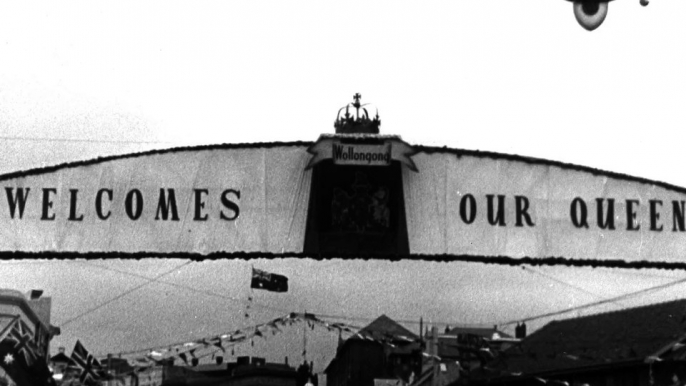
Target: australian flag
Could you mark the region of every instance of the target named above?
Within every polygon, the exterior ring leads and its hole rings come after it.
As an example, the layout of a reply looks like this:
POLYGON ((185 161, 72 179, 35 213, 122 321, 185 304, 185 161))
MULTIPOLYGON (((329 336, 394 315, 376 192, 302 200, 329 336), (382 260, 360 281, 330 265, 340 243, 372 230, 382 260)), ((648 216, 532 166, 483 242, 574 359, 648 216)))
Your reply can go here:
POLYGON ((252 273, 251 288, 260 289, 276 292, 288 292, 288 278, 285 276, 268 272, 253 268, 252 273))
POLYGON ((47 363, 36 360, 36 352, 31 341, 31 337, 19 316, 14 316, 0 332, 0 367, 13 379, 15 383, 20 385, 24 384, 28 385, 41 384, 48 378, 43 370, 47 370, 47 363))
POLYGON ((30 333, 25 327, 23 323, 19 320, 17 320, 7 338, 13 342, 16 355, 22 355, 27 365, 31 366, 38 355, 33 344, 32 337, 30 333))

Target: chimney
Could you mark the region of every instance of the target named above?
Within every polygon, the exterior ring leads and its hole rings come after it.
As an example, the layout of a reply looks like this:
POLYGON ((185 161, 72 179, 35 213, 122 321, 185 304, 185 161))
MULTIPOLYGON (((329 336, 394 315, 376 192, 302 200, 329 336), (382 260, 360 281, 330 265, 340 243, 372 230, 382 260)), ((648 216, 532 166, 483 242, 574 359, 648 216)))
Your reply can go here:
POLYGON ((425 343, 423 333, 423 319, 424 318, 420 317, 419 332, 419 348, 420 350, 424 350, 425 346, 425 343))
POLYGON ((29 300, 34 300, 38 299, 42 295, 44 291, 42 290, 37 290, 35 289, 28 292, 28 296, 29 300))
POLYGON ((58 353, 60 353, 64 354, 66 352, 66 348, 64 346, 60 346, 58 349, 58 353))
POLYGON ((44 325, 49 326, 51 317, 51 297, 41 297, 42 291, 40 290, 33 290, 29 292, 29 299, 27 302, 31 308, 36 314, 44 325))

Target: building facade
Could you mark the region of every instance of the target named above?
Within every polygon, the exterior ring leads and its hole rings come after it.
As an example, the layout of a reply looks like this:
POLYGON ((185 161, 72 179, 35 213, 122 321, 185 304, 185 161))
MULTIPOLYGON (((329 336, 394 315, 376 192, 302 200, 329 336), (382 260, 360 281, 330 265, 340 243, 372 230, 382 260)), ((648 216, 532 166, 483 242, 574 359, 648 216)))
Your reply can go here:
POLYGON ((684 385, 686 381, 686 300, 677 300, 634 308, 551 322, 524 339, 521 343, 512 347, 489 363, 472 381, 481 385, 530 385, 548 382, 572 385, 615 386, 684 385))
POLYGON ((335 357, 326 368, 327 386, 374 386, 375 380, 400 380, 405 383, 409 382, 412 374, 421 371, 421 359, 422 355, 421 346, 417 336, 383 314, 355 335, 340 343, 335 357))
POLYGON ((26 294, 12 289, 0 289, 0 366, 1 370, 0 379, 8 385, 43 385, 53 381, 48 367, 50 339, 61 332, 58 328, 50 324, 51 304, 51 298, 42 296, 43 291, 33 290, 26 294))
POLYGON ((237 362, 194 366, 165 366, 162 385, 169 386, 191 385, 196 386, 208 385, 217 386, 304 386, 305 382, 301 381, 298 371, 286 363, 268 363, 262 358, 239 357, 237 362))

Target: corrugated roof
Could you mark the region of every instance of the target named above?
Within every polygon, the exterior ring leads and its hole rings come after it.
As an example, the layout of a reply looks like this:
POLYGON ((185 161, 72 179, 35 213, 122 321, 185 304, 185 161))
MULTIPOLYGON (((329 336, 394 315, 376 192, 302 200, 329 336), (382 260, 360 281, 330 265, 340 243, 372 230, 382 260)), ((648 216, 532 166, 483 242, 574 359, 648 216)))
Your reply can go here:
POLYGON ((499 359, 498 368, 505 368, 509 371, 526 373, 559 370, 593 365, 643 360, 686 334, 686 299, 610 312, 551 322, 529 336, 519 344, 506 351, 505 355, 499 359))

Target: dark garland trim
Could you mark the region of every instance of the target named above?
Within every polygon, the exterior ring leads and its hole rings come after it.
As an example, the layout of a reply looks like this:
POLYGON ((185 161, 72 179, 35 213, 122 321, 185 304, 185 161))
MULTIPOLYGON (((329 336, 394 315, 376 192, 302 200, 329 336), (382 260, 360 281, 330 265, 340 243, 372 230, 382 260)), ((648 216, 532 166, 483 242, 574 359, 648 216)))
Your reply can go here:
MULTIPOLYGON (((259 258, 312 258, 318 260, 339 258, 355 260, 377 260, 399 261, 405 259, 442 262, 457 261, 516 266, 525 265, 539 266, 548 265, 562 265, 578 267, 585 267, 677 269, 686 269, 686 263, 645 261, 630 262, 622 260, 592 260, 570 259, 559 257, 535 258, 528 257, 514 258, 503 256, 484 256, 433 254, 421 254, 374 256, 313 255, 302 253, 220 252, 210 254, 143 252, 130 253, 118 252, 20 252, 0 251, 0 259, 72 259, 83 258, 87 259, 120 258, 136 259, 149 258, 181 258, 196 261, 232 258, 249 260, 259 258)), ((9 173, 0 176, 0 181, 53 172, 64 169, 93 165, 115 160, 190 151, 271 148, 282 147, 310 147, 315 142, 296 141, 287 142, 223 144, 159 149, 137 153, 110 156, 9 173)), ((498 160, 502 159, 536 165, 556 166, 562 169, 579 171, 598 176, 605 176, 617 179, 658 186, 681 193, 686 193, 686 188, 658 181, 572 164, 529 157, 492 152, 417 145, 413 149, 427 154, 440 153, 454 154, 458 157, 469 156, 498 160)))
POLYGON ((602 176, 644 184, 653 185, 661 187, 681 193, 686 193, 686 188, 679 186, 663 182, 616 172, 607 171, 590 167, 556 161, 517 155, 475 150, 456 149, 445 147, 435 147, 418 145, 412 147, 417 151, 429 154, 436 153, 447 153, 454 154, 459 158, 463 156, 472 156, 478 158, 488 158, 496 160, 501 160, 516 161, 534 165, 539 165, 554 166, 563 169, 589 173, 596 176, 602 176))
POLYGON ((189 259, 193 261, 228 259, 239 259, 248 260, 261 258, 268 259, 293 258, 310 258, 316 260, 325 260, 340 259, 357 261, 382 260, 395 262, 400 261, 426 261, 447 263, 452 262, 470 262, 501 265, 518 266, 528 265, 533 266, 552 266, 563 265, 571 267, 613 268, 642 269, 686 270, 686 262, 637 261, 584 259, 570 259, 562 257, 552 257, 538 258, 530 257, 514 258, 505 256, 460 255, 454 254, 409 254, 405 255, 361 254, 316 254, 297 252, 271 253, 257 252, 214 252, 209 254, 174 252, 62 252, 46 251, 42 252, 0 251, 0 259, 45 259, 50 260, 73 259, 131 259, 158 258, 189 259))
POLYGON ((265 148, 288 147, 310 147, 314 142, 294 141, 292 142, 245 143, 207 145, 179 147, 163 149, 158 149, 140 152, 101 157, 92 159, 65 163, 44 167, 24 170, 0 175, 0 181, 53 172, 63 169, 67 169, 98 164, 115 160, 144 157, 147 156, 187 152, 192 151, 227 150, 236 149, 254 149, 265 148))
MULTIPOLYGON (((284 147, 301 147, 308 148, 315 143, 307 140, 288 142, 240 143, 193 146, 151 150, 137 153, 100 157, 93 159, 66 163, 50 166, 19 171, 0 175, 0 181, 53 172, 64 169, 93 165, 115 160, 192 151, 271 148, 284 147)), ((616 179, 657 186, 680 193, 686 193, 686 188, 663 182, 579 165, 524 156, 476 150, 469 150, 444 147, 417 145, 411 145, 416 151, 428 154, 441 153, 454 154, 459 158, 463 156, 472 156, 478 158, 488 158, 496 160, 504 160, 521 162, 534 165, 554 166, 563 169, 589 173, 596 176, 604 176, 616 179)))

